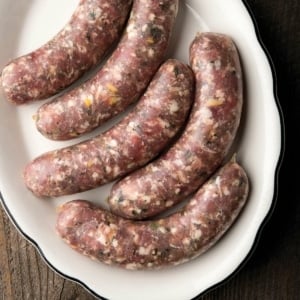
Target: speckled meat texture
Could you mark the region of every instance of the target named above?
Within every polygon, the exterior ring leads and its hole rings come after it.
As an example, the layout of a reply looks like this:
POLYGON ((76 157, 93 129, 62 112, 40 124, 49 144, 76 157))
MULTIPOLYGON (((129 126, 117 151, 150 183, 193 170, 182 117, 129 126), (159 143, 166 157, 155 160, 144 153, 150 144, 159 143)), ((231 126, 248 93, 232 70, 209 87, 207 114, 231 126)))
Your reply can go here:
POLYGON ((1 78, 3 91, 7 99, 16 104, 22 104, 30 101, 43 99, 56 94, 71 84, 80 77, 88 70, 103 59, 108 50, 120 37, 131 7, 132 0, 81 0, 76 10, 67 25, 51 40, 40 48, 26 55, 12 61, 3 69, 1 78))
POLYGON ((211 247, 220 238, 236 219, 246 201, 248 193, 248 179, 243 169, 236 162, 229 162, 212 177, 196 194, 184 208, 168 217, 152 221, 135 221, 123 219, 97 207, 87 201, 77 200, 66 203, 60 208, 57 223, 57 230, 60 236, 72 247, 83 254, 107 264, 115 264, 128 269, 135 269, 158 268, 169 265, 177 265, 196 257, 211 247))
POLYGON ((96 75, 84 84, 44 105, 37 111, 36 122, 37 129, 45 136, 54 140, 63 140, 70 139, 90 131, 94 129, 122 111, 132 103, 138 99, 163 61, 167 50, 173 26, 178 10, 178 0, 138 0, 134 2, 127 27, 119 45, 105 65, 96 75))
POLYGON ((126 177, 114 185, 109 198, 110 208, 114 213, 127 218, 141 219, 153 216, 171 207, 193 192, 220 166, 234 139, 240 121, 242 102, 242 75, 237 51, 231 39, 224 35, 213 33, 200 33, 195 38, 190 49, 190 62, 196 77, 196 93, 194 106, 188 123, 182 136, 162 157, 126 177))
POLYGON ((170 141, 184 124, 186 120, 194 98, 194 75, 190 67, 176 60, 168 60, 161 66, 144 95, 133 111, 119 123, 109 130, 90 140, 76 145, 55 151, 49 152, 37 158, 25 168, 24 179, 27 186, 36 196, 57 196, 74 193, 94 188, 111 181, 139 167, 155 157, 170 141))

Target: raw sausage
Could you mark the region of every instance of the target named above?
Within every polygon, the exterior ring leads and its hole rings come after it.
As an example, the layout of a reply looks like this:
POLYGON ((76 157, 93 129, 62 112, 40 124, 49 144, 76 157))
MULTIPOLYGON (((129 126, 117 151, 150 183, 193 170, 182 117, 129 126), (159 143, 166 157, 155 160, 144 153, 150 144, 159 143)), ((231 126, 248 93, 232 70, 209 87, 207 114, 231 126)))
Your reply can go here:
POLYGON ((194 75, 190 67, 176 60, 168 60, 161 66, 144 95, 133 111, 129 114, 119 123, 109 130, 92 139, 73 146, 46 153, 37 158, 26 167, 24 173, 24 179, 27 186, 34 194, 41 197, 58 196, 79 192, 94 188, 111 181, 143 165, 156 156, 165 147, 184 124, 194 98, 194 75))
POLYGON ((117 48, 105 65, 96 75, 84 84, 49 103, 44 104, 37 112, 36 121, 37 129, 45 136, 54 140, 64 140, 73 138, 94 129, 122 111, 140 96, 163 61, 167 50, 172 29, 178 9, 178 0, 147 0, 141 1, 135 0, 126 30, 117 48))
POLYGON ((3 69, 1 78, 3 91, 7 99, 16 104, 22 104, 30 101, 44 99, 57 93, 68 86, 80 77, 88 70, 97 64, 104 57, 108 50, 117 40, 121 35, 124 26, 130 11, 132 0, 81 0, 78 6, 67 25, 52 39, 40 48, 26 55, 12 61, 3 69))
POLYGON ((242 103, 242 74, 237 51, 231 39, 224 35, 213 33, 199 33, 191 44, 190 53, 190 62, 196 77, 196 93, 194 106, 188 123, 183 134, 177 142, 160 158, 116 183, 111 192, 109 199, 110 208, 114 213, 127 218, 141 219, 153 216, 174 205, 196 190, 218 167, 222 162, 230 147, 236 134, 240 119, 242 103))
POLYGON ((183 209, 165 218, 152 221, 139 221, 127 220, 112 214, 84 200, 77 200, 66 203, 60 207, 56 226, 58 234, 73 248, 83 254, 107 264, 115 264, 128 269, 135 269, 158 268, 168 265, 176 265, 185 262, 198 256, 215 244, 232 224, 240 212, 247 198, 249 186, 247 177, 243 169, 236 162, 231 161, 218 171, 196 194, 183 209))

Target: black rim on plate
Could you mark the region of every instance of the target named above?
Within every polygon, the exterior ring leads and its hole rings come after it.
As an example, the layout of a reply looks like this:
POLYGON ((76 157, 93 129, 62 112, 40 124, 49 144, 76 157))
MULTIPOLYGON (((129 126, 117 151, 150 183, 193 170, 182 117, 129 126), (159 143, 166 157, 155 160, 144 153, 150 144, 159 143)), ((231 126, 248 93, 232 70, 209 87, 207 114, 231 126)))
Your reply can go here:
MULTIPOLYGON (((208 288, 190 300, 196 300, 203 295, 224 284, 234 277, 245 265, 255 251, 262 232, 264 227, 271 217, 276 205, 278 194, 278 183, 279 171, 283 160, 285 148, 285 130, 283 114, 277 93, 277 78, 274 64, 269 53, 264 44, 260 35, 259 29, 253 13, 249 5, 246 0, 242 0, 242 1, 250 16, 254 25, 257 39, 267 58, 273 75, 273 91, 275 102, 276 103, 280 119, 281 131, 281 149, 275 172, 274 187, 274 193, 271 206, 267 214, 259 227, 252 245, 248 253, 239 265, 224 279, 208 288)), ((95 297, 104 300, 109 300, 96 293, 80 280, 64 274, 63 272, 59 270, 50 263, 37 242, 25 233, 18 224, 6 204, 3 196, 0 190, 0 200, 4 209, 12 222, 20 233, 26 239, 36 248, 47 265, 58 274, 66 279, 67 279, 79 284, 95 297)))

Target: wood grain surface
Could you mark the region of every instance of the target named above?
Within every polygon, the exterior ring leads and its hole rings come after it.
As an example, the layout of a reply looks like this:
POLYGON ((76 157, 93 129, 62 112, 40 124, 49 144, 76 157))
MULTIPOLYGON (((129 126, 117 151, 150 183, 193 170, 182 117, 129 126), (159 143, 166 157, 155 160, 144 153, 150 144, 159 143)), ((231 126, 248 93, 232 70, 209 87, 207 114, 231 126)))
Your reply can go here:
MULTIPOLYGON (((273 60, 276 69, 278 86, 278 95, 285 119, 286 138, 285 157, 280 172, 277 204, 271 217, 263 229, 253 252, 241 269, 223 283, 197 298, 203 300, 213 299, 232 300, 251 300, 255 299, 266 300, 287 300, 300 299, 300 203, 297 176, 290 174, 294 167, 299 169, 299 162, 297 150, 294 143, 299 140, 299 127, 297 121, 300 117, 300 5, 299 0, 247 0, 257 22, 261 37, 273 60)), ((96 299, 79 285, 63 278, 52 271, 43 260, 35 248, 18 233, 2 209, 0 207, 0 299, 11 300, 35 299, 40 300, 71 300, 75 299, 86 300, 96 299)))

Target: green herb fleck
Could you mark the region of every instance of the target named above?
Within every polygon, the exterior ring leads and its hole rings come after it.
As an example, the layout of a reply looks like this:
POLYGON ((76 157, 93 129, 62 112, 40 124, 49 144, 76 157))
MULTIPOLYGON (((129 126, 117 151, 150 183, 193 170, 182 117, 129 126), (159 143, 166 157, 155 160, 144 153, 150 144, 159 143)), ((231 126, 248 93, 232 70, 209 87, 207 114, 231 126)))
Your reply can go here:
POLYGON ((94 11, 93 11, 89 13, 89 17, 93 20, 97 19, 96 18, 96 15, 94 11))
POLYGON ((153 27, 150 29, 150 33, 154 41, 155 42, 159 41, 163 33, 162 34, 162 30, 157 27, 153 27))
POLYGON ((160 3, 159 6, 162 10, 163 11, 165 11, 169 9, 170 5, 169 3, 160 3))
POLYGON ((150 224, 150 228, 153 230, 157 230, 159 228, 159 224, 156 222, 151 222, 150 224))
POLYGON ((121 190, 117 196, 117 202, 120 203, 124 201, 125 200, 123 195, 121 190))
POLYGON ((174 68, 174 73, 176 77, 181 73, 178 67, 176 65, 174 68))

